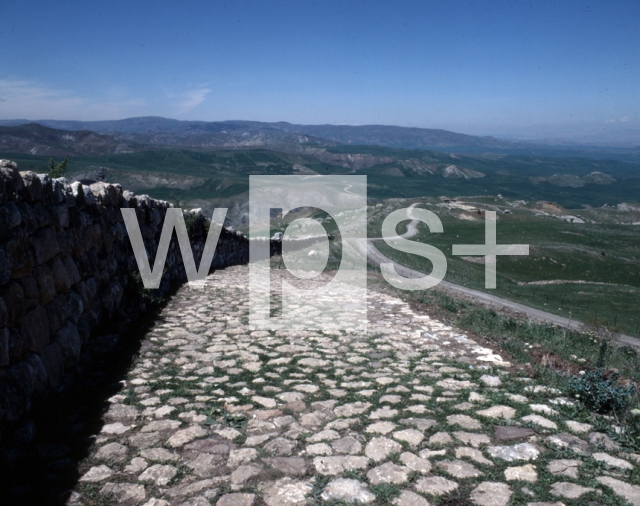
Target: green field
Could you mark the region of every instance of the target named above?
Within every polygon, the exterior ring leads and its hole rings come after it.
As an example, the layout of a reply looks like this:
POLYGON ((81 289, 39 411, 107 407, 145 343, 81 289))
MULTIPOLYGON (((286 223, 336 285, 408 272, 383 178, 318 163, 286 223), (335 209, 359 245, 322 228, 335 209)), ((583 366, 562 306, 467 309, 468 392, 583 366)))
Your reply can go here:
MULTIPOLYGON (((452 244, 484 244, 484 221, 479 215, 474 222, 455 217, 461 213, 444 207, 433 199, 424 199, 421 206, 433 211, 440 216, 445 232, 441 234, 431 234, 423 223, 418 226, 419 234, 412 239, 436 246, 444 252, 448 262, 446 280, 577 320, 586 321, 595 318, 617 324, 621 332, 639 336, 640 314, 637 303, 640 298, 640 226, 620 224, 622 213, 616 210, 582 210, 579 215, 597 223, 568 223, 552 216, 536 216, 531 206, 520 209, 512 209, 512 214, 498 214, 497 244, 530 244, 530 256, 504 256, 498 258, 497 273, 497 289, 488 291, 484 287, 484 265, 452 255, 452 244), (555 280, 557 284, 536 284, 555 280)), ((402 264, 423 272, 430 272, 431 264, 427 259, 397 251, 381 241, 376 243, 381 252, 402 264)), ((371 216, 369 227, 369 236, 380 236, 381 221, 392 209, 405 207, 416 200, 408 200, 381 207, 371 216)), ((465 204, 486 208, 488 199, 465 199, 465 204)), ((403 232, 401 223, 398 231, 403 232)))
MULTIPOLYGON (((554 201, 567 208, 593 207, 637 200, 640 193, 640 164, 626 161, 577 158, 561 158, 487 154, 483 155, 453 155, 428 151, 395 149, 372 146, 340 146, 326 149, 332 154, 361 154, 390 158, 394 161, 355 170, 323 162, 308 155, 276 152, 263 149, 194 151, 185 149, 161 149, 136 153, 90 157, 75 157, 69 160, 68 172, 71 176, 102 168, 109 169, 108 181, 117 182, 134 191, 169 200, 215 202, 242 194, 248 190, 248 177, 253 174, 295 174, 294 164, 319 174, 356 174, 368 176, 368 197, 378 199, 473 195, 500 195, 513 199, 554 201), (485 177, 475 179, 453 178, 421 174, 406 168, 402 163, 409 159, 440 167, 454 165, 485 173, 485 177), (589 183, 579 187, 561 186, 534 179, 548 177, 554 174, 568 174, 583 177, 593 171, 604 172, 617 180, 608 184, 589 183)), ((46 171, 48 157, 11 153, 0 153, 1 157, 17 161, 21 170, 46 171)))

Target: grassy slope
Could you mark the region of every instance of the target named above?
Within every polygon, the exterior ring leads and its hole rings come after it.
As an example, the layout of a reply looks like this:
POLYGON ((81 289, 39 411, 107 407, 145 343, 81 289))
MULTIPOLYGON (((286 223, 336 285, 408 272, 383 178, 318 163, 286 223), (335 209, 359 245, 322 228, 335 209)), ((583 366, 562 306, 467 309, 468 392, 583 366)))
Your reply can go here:
MULTIPOLYGON (((585 321, 595 317, 617 323, 622 332, 632 335, 640 335, 637 331, 640 319, 636 304, 640 293, 640 234, 637 226, 614 224, 606 211, 581 212, 581 216, 586 214, 600 223, 575 224, 565 222, 553 217, 540 217, 528 210, 514 210, 513 214, 500 214, 497 227, 497 242, 503 244, 522 243, 530 245, 530 255, 526 257, 498 257, 497 290, 484 289, 484 265, 467 261, 452 255, 452 244, 482 244, 484 240, 484 219, 473 222, 458 219, 441 207, 431 204, 424 206, 440 215, 444 229, 444 234, 430 234, 424 225, 418 225, 419 234, 414 240, 432 244, 444 252, 448 261, 446 280, 513 300, 557 314, 585 321), (583 280, 595 283, 607 283, 612 285, 580 284, 523 285, 518 284, 544 280, 583 280)), ((429 272, 431 267, 428 260, 395 250, 383 243, 377 243, 380 251, 402 264, 424 272, 429 272)), ((389 212, 389 208, 380 208, 379 213, 370 219, 369 236, 379 236, 381 221, 389 212)), ((411 201, 397 203, 395 207, 406 207, 411 201)))

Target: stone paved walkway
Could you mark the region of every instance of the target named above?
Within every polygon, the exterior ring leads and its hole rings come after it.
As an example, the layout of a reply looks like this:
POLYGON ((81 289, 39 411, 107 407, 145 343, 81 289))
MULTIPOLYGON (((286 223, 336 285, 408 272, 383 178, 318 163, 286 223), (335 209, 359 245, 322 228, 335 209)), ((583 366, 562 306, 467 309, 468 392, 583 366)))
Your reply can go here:
POLYGON ((592 431, 592 426, 562 417, 567 401, 554 391, 515 374, 509 364, 459 331, 418 313, 395 296, 369 291, 369 330, 365 336, 340 332, 255 331, 248 324, 247 266, 216 272, 207 291, 179 290, 149 334, 120 394, 111 398, 104 426, 81 469, 82 477, 67 504, 177 505, 272 506, 361 503, 424 506, 431 504, 474 504, 479 506, 589 504, 640 504, 640 487, 632 484, 638 455, 623 454, 612 441, 592 431))

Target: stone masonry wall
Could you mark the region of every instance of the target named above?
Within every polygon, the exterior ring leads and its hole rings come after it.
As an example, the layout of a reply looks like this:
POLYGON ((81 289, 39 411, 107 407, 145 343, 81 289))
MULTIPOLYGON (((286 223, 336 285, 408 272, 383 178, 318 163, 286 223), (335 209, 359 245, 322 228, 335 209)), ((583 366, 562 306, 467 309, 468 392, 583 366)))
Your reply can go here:
MULTIPOLYGON (((16 163, 0 159, 0 428, 17 421, 26 414, 37 398, 59 388, 66 371, 73 370, 81 355, 90 349, 97 328, 118 332, 118 327, 138 318, 150 306, 137 276, 138 270, 120 208, 135 208, 145 244, 153 259, 160 238, 165 212, 172 204, 125 191, 117 184, 96 183, 89 186, 32 172, 18 172, 16 163)), ((249 251, 248 239, 223 228, 212 266, 221 267, 248 262, 249 251)), ((156 296, 166 293, 174 286, 187 280, 175 234, 167 258, 165 275, 156 296)), ((190 238, 197 263, 203 250, 207 227, 203 215, 195 211, 191 219, 190 238)))

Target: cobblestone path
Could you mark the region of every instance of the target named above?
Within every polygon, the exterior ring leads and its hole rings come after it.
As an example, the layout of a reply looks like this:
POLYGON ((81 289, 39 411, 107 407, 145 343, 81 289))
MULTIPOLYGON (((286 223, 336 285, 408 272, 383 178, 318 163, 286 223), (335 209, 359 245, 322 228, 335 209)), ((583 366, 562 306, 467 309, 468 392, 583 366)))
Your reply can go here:
POLYGON ((509 364, 459 331, 414 311, 405 303, 391 295, 369 291, 369 330, 365 336, 340 332, 256 331, 248 325, 247 266, 215 272, 206 291, 181 290, 164 310, 145 340, 139 358, 119 394, 111 398, 101 431, 81 469, 82 477, 67 504, 270 506, 359 503, 422 506, 433 504, 496 506, 513 505, 640 504, 640 487, 630 483, 639 456, 625 453, 591 426, 566 417, 570 402, 555 391, 518 375, 509 364))

